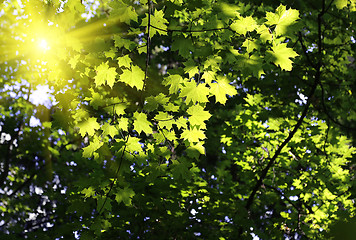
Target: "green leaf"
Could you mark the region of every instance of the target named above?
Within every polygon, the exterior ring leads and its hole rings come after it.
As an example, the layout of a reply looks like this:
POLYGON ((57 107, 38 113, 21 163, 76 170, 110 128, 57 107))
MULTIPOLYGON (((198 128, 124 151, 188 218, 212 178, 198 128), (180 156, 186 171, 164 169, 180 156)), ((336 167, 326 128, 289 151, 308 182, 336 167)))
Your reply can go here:
POLYGON ((115 1, 110 2, 110 6, 112 9, 110 13, 110 16, 115 19, 116 19, 120 22, 123 22, 129 25, 131 20, 137 22, 138 18, 138 16, 133 7, 126 4, 121 0, 117 0, 115 1))
POLYGON ((161 93, 156 96, 151 96, 147 98, 146 97, 146 102, 147 102, 144 107, 145 110, 152 111, 157 109, 158 105, 165 105, 169 100, 169 99, 165 94, 161 93))
POLYGON ((137 66, 132 66, 132 69, 124 69, 122 74, 120 76, 119 81, 123 82, 127 84, 132 87, 136 87, 138 90, 142 90, 143 89, 145 73, 137 66))
MULTIPOLYGON (((157 11, 156 8, 154 12, 150 17, 150 22, 151 26, 155 26, 150 28, 150 35, 151 39, 156 33, 159 33, 161 35, 167 35, 167 32, 164 30, 167 30, 167 25, 165 25, 169 22, 164 18, 164 14, 163 10, 161 10, 157 11), (163 30, 158 30, 161 29, 163 30)), ((148 14, 146 14, 146 16, 142 21, 141 26, 148 26, 148 14)))
POLYGON ((117 35, 119 34, 115 35, 114 34, 113 40, 114 38, 115 47, 121 48, 123 47, 128 50, 131 51, 134 49, 137 44, 134 42, 128 39, 122 38, 121 35, 117 35))
POLYGON ((107 58, 111 58, 113 61, 116 56, 116 49, 114 48, 111 49, 109 51, 105 51, 104 53, 107 58))
POLYGON ((264 25, 262 25, 257 29, 257 33, 260 34, 260 38, 262 41, 262 42, 266 43, 267 41, 271 41, 273 40, 273 36, 270 29, 264 25))
POLYGON ((116 194, 115 199, 116 200, 118 204, 122 202, 127 206, 130 206, 131 204, 132 199, 135 195, 135 193, 131 188, 125 187, 123 188, 125 189, 121 189, 121 187, 116 194))
POLYGON ((109 211, 113 210, 112 209, 111 201, 112 201, 111 199, 105 196, 103 197, 98 197, 97 200, 97 209, 98 211, 101 210, 105 209, 109 211))
POLYGON ((147 118, 146 114, 142 113, 135 112, 134 115, 135 120, 134 121, 134 129, 139 133, 143 132, 142 131, 147 134, 152 133, 151 123, 147 120, 147 118))
POLYGON ((69 63, 73 69, 75 68, 79 60, 80 56, 78 53, 77 55, 76 55, 69 60, 69 63))
POLYGON ((87 188, 86 188, 81 191, 81 193, 82 193, 84 194, 86 198, 91 197, 95 195, 95 190, 91 187, 87 188))
POLYGON ((187 127, 187 119, 186 119, 183 117, 179 117, 175 122, 175 124, 178 128, 179 129, 183 128, 184 129, 188 128, 187 127))
POLYGON ((129 123, 129 119, 127 118, 121 118, 118 120, 119 126, 119 128, 125 131, 128 131, 129 123))
POLYGON ((201 129, 206 129, 206 125, 205 125, 204 121, 208 120, 211 116, 211 114, 207 111, 205 111, 203 107, 199 105, 192 105, 187 111, 187 113, 191 115, 189 118, 190 126, 195 126, 200 128, 201 129))
POLYGON ((243 17, 239 16, 239 19, 234 21, 231 25, 231 29, 239 34, 245 35, 247 32, 251 32, 255 30, 258 26, 256 21, 250 16, 246 17, 243 17))
POLYGON ((213 71, 205 71, 202 76, 202 79, 205 79, 205 83, 208 83, 210 85, 211 82, 215 80, 215 72, 213 71))
POLYGON ((293 62, 289 59, 294 57, 299 56, 292 48, 287 48, 287 43, 283 43, 272 47, 272 51, 267 51, 270 55, 268 58, 268 60, 272 62, 278 66, 283 70, 290 71, 292 70, 292 64, 293 62))
POLYGON ((176 160, 173 160, 172 163, 172 173, 174 178, 177 179, 184 179, 188 180, 188 178, 190 178, 192 174, 189 170, 188 168, 191 167, 191 164, 184 159, 182 158, 180 162, 176 160))
POLYGON ((155 117, 154 119, 159 122, 158 123, 158 124, 161 129, 165 128, 169 130, 172 128, 172 124, 176 123, 175 122, 172 116, 170 115, 166 112, 162 112, 160 111, 155 117))
POLYGON ((117 74, 115 68, 113 67, 109 68, 108 63, 107 61, 106 63, 102 63, 101 65, 96 68, 97 73, 98 74, 94 77, 96 86, 99 86, 104 84, 105 82, 112 88, 115 82, 115 78, 117 74))
POLYGON ((163 84, 166 86, 170 85, 169 92, 171 94, 178 93, 181 87, 181 83, 183 83, 183 78, 179 75, 170 75, 164 79, 163 84))
POLYGON ((117 129, 114 125, 110 125, 109 123, 105 123, 102 128, 103 132, 104 135, 108 135, 112 138, 114 138, 114 136, 118 134, 118 130, 117 129))
POLYGON ((76 126, 79 127, 79 132, 83 138, 87 133, 88 135, 89 136, 93 136, 95 132, 96 129, 97 131, 100 127, 99 122, 98 124, 96 118, 92 117, 84 121, 83 121, 76 126))
POLYGON ((348 1, 349 0, 336 0, 333 2, 338 9, 343 9, 341 8, 347 7, 348 1))
POLYGON ((184 82, 184 86, 182 88, 181 92, 179 96, 183 98, 184 97, 186 97, 186 101, 188 105, 191 101, 192 102, 195 104, 196 102, 205 103, 203 102, 208 102, 208 98, 207 97, 209 94, 209 90, 206 86, 206 84, 198 84, 193 80, 189 82, 184 82))
POLYGON ((119 57, 117 58, 119 66, 122 67, 130 68, 132 60, 131 59, 129 56, 130 55, 126 55, 122 57, 119 57))
POLYGON ((192 43, 191 39, 183 37, 184 36, 178 36, 173 39, 174 40, 172 44, 172 49, 173 51, 177 51, 178 50, 179 55, 183 56, 184 57, 189 56, 190 52, 194 50, 194 47, 192 43))
POLYGON ((256 50, 258 46, 255 42, 248 39, 247 39, 243 42, 242 47, 246 47, 246 51, 247 53, 251 53, 255 48, 256 50))
POLYGON ((281 5, 276 9, 276 13, 268 12, 266 13, 266 17, 267 21, 266 24, 272 25, 276 25, 275 30, 277 36, 279 36, 286 33, 288 26, 289 26, 295 23, 299 18, 299 12, 298 10, 290 9, 286 10, 286 6, 281 5))
POLYGON ((190 142, 200 142, 200 139, 205 139, 206 137, 203 131, 195 127, 194 127, 190 129, 185 129, 181 135, 182 138, 189 141, 190 142))
POLYGON ((129 138, 126 144, 127 146, 127 151, 133 154, 133 153, 137 153, 142 152, 142 147, 139 141, 140 141, 140 139, 136 137, 129 137, 129 138))
POLYGON ((98 137, 94 137, 93 142, 92 140, 88 146, 83 148, 83 157, 85 158, 89 158, 93 156, 96 158, 98 157, 98 153, 95 153, 95 151, 99 149, 102 145, 103 147, 103 142, 98 139, 98 137))
POLYGON ((218 81, 216 83, 212 83, 211 86, 210 92, 215 96, 217 102, 220 102, 221 104, 225 104, 227 100, 227 99, 226 95, 231 96, 233 96, 237 94, 237 92, 236 87, 232 86, 226 77, 219 77, 218 81))

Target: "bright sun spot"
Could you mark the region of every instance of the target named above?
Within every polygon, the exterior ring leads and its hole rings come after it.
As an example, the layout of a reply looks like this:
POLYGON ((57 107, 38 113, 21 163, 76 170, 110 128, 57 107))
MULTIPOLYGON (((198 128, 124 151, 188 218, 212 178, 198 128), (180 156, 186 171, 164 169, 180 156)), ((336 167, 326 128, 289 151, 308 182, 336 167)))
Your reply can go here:
POLYGON ((42 51, 46 51, 50 50, 50 46, 47 41, 48 40, 42 39, 41 38, 38 42, 38 46, 42 51))

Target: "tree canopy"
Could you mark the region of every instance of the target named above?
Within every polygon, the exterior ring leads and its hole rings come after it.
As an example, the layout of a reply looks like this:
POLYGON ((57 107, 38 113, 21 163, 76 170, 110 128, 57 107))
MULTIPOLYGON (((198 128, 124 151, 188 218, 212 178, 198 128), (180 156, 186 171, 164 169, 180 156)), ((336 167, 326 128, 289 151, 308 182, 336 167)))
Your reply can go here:
POLYGON ((0 239, 7 239, 312 239, 350 239, 354 236, 356 185, 355 175, 356 159, 356 84, 355 45, 356 0, 279 1, 186 0, 67 0, 4 0, 0 6, 0 210, 0 239))

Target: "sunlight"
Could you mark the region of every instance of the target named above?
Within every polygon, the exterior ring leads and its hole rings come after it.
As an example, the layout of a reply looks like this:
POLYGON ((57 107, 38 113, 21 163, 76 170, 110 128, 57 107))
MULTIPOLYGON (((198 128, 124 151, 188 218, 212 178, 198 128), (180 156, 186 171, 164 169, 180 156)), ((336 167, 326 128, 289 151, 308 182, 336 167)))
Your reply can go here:
POLYGON ((40 39, 38 42, 38 47, 44 52, 46 52, 51 49, 51 48, 47 40, 45 39, 40 39))

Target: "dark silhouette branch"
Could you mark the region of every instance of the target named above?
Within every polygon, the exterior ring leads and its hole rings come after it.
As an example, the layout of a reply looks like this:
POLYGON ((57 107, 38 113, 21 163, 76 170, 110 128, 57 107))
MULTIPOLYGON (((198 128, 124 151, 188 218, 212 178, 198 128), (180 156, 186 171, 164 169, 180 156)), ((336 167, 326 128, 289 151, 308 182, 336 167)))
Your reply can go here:
POLYGON ((306 116, 311 103, 311 98, 314 94, 318 84, 320 80, 320 68, 316 75, 314 84, 308 96, 308 100, 306 105, 297 123, 289 134, 288 136, 278 148, 277 150, 266 166, 263 170, 259 179, 255 185, 247 201, 246 208, 248 210, 249 210, 253 202, 255 196, 257 192, 263 183, 263 181, 265 178, 269 170, 275 162, 282 150, 290 141, 293 137, 302 124, 304 119, 306 116))
POLYGON ((311 59, 309 58, 309 54, 307 53, 307 49, 305 45, 304 44, 302 34, 303 33, 299 32, 299 41, 303 50, 304 55, 306 56, 307 60, 308 63, 315 68, 315 65, 311 59))
POLYGON ((273 165, 277 159, 282 150, 290 141, 301 126, 311 104, 311 99, 315 93, 317 87, 320 82, 321 75, 322 57, 322 39, 323 39, 321 27, 322 25, 322 17, 325 13, 325 0, 322 4, 322 9, 318 16, 317 20, 318 24, 318 55, 319 59, 315 70, 316 70, 314 83, 308 95, 308 99, 303 111, 297 123, 287 137, 278 148, 273 157, 269 161, 267 165, 263 170, 258 181, 256 183, 248 199, 245 207, 249 211, 252 205, 255 196, 262 185, 265 178, 269 170, 273 165))
POLYGON ((110 183, 110 187, 108 192, 106 193, 104 202, 103 203, 98 212, 98 215, 96 217, 100 216, 101 212, 104 207, 111 192, 114 186, 119 175, 120 170, 122 165, 124 154, 126 150, 127 144, 128 138, 129 140, 129 135, 128 135, 126 140, 125 143, 122 153, 120 157, 120 160, 119 165, 115 174, 115 179, 110 183))

